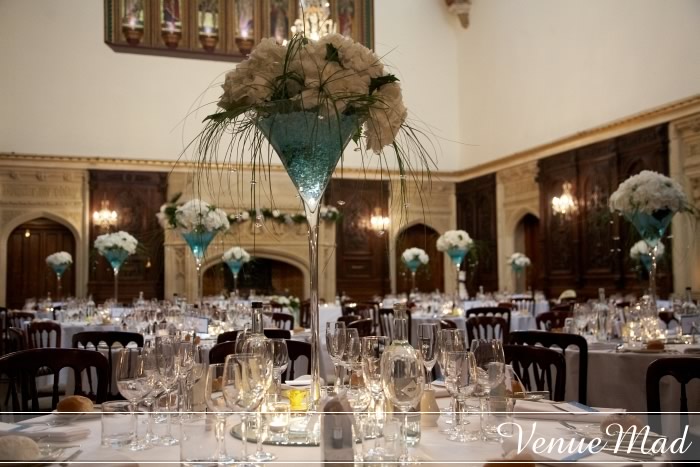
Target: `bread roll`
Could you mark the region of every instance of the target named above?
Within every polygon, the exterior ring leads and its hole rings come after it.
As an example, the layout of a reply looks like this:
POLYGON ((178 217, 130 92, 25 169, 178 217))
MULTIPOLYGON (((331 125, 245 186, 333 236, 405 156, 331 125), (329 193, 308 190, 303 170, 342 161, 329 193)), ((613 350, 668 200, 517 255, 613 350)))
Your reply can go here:
POLYGON ((65 398, 58 403, 56 408, 57 412, 67 412, 65 413, 74 412, 92 412, 94 409, 93 402, 89 398, 82 396, 77 395, 73 395, 65 398))
POLYGON ((9 435, 7 436, 0 437, 0 461, 33 461, 40 458, 40 451, 37 443, 33 440, 24 436, 9 435))

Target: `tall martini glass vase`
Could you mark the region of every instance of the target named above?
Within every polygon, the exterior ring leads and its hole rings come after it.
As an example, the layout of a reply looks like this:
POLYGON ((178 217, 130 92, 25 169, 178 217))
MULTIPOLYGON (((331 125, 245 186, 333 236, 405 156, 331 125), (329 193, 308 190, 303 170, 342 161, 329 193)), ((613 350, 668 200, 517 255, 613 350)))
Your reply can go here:
POLYGON ((236 294, 238 293, 237 280, 238 276, 243 265, 243 262, 240 260, 232 259, 225 262, 231 271, 234 279, 234 293, 236 294))
POLYGON ((668 209, 657 210, 650 214, 638 211, 631 213, 625 214, 625 218, 633 224, 648 247, 649 255, 649 287, 650 299, 652 310, 656 311, 657 304, 656 283, 657 260, 656 262, 658 244, 668 228, 675 213, 668 209))
POLYGON ((516 294, 521 293, 521 289, 520 285, 522 273, 523 271, 523 267, 515 265, 512 268, 515 277, 514 280, 514 290, 516 294))
POLYGON ((318 281, 318 243, 320 212, 319 207, 331 176, 345 148, 360 126, 360 122, 356 116, 341 116, 323 117, 316 112, 302 111, 287 111, 279 107, 277 111, 258 119, 257 126, 268 140, 280 158, 302 201, 308 226, 309 259, 310 271, 311 367, 312 386, 311 391, 313 408, 318 410, 320 397, 320 345, 318 281))
POLYGON ((422 263, 417 259, 413 259, 411 260, 403 262, 411 272, 411 289, 409 293, 409 298, 415 292, 416 288, 415 281, 416 273, 418 268, 422 263))
POLYGON ((112 248, 101 252, 102 255, 107 259, 111 266, 113 270, 114 278, 114 296, 115 304, 119 303, 118 302, 118 282, 119 272, 121 267, 130 254, 125 250, 121 248, 112 248))
POLYGON ((468 251, 468 249, 453 248, 448 248, 447 253, 454 265, 456 270, 456 286, 454 300, 454 308, 459 308, 458 304, 459 302, 459 279, 461 264, 465 257, 468 251))
POLYGON ((196 229, 188 232, 182 232, 181 234, 192 251, 194 257, 197 274, 197 301, 201 310, 202 300, 202 268, 205 254, 209 245, 218 232, 216 231, 201 231, 196 229))
POLYGON ((54 264, 51 266, 56 276, 57 283, 56 300, 60 300, 62 296, 62 276, 70 265, 69 263, 62 263, 60 264, 54 264))

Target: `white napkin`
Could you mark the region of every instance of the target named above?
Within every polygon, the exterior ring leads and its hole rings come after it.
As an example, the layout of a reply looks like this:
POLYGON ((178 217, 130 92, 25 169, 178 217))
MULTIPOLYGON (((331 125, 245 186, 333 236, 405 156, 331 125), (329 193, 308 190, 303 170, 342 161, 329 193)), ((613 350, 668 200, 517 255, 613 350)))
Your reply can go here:
MULTIPOLYGON (((311 375, 303 375, 293 380, 288 380, 284 383, 283 388, 285 385, 289 387, 286 389, 293 388, 303 388, 311 386, 312 379, 311 375)), ((322 377, 320 381, 322 387, 325 383, 322 377)))
POLYGON ((434 392, 435 390, 435 397, 437 398, 441 398, 450 397, 450 395, 448 391, 445 386, 445 382, 442 380, 436 380, 431 382, 434 392))
POLYGON ((531 401, 515 399, 514 415, 518 418, 548 420, 564 420, 589 423, 600 423, 608 416, 612 414, 625 412, 625 409, 617 408, 585 408, 582 404, 575 403, 540 401, 531 401))
POLYGON ((85 427, 60 426, 54 427, 46 425, 25 425, 0 422, 0 435, 7 435, 11 434, 25 436, 37 440, 41 439, 47 441, 58 443, 70 443, 88 437, 90 433, 90 429, 85 427))

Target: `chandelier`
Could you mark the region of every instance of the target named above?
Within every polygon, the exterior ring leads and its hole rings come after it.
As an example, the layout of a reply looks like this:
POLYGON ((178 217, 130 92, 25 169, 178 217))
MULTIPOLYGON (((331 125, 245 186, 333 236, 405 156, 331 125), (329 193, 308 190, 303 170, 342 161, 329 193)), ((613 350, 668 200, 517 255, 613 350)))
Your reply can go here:
POLYGON ((336 25, 331 18, 330 3, 326 0, 301 0, 300 2, 302 17, 296 20, 291 28, 292 34, 302 33, 308 38, 312 40, 318 40, 322 37, 336 32, 336 25))
POLYGON ((373 231, 378 235, 381 236, 388 230, 390 223, 389 217, 383 215, 380 208, 376 207, 374 211, 370 218, 370 223, 369 228, 373 231))
POLYGON ((567 217, 575 213, 578 208, 577 203, 572 194, 572 184, 566 181, 563 185, 563 193, 558 197, 553 197, 552 202, 552 209, 555 214, 567 217))
POLYGON ((109 209, 109 201, 104 198, 101 202, 101 210, 93 212, 93 223, 97 226, 103 230, 108 230, 112 227, 116 227, 118 215, 117 215, 116 211, 109 209))

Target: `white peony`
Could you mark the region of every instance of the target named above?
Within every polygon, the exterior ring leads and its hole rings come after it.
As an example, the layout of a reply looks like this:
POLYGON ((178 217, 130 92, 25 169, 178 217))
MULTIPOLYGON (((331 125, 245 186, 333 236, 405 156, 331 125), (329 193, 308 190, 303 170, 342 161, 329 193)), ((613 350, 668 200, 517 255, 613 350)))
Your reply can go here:
POLYGON ((472 246, 474 242, 466 231, 462 230, 450 230, 441 235, 438 239, 436 244, 438 251, 444 252, 450 249, 455 248, 463 250, 467 250, 472 246))
POLYGON ((423 249, 417 248, 407 248, 402 254, 402 258, 405 264, 418 258, 421 263, 425 265, 429 262, 429 257, 423 249))
POLYGON ((246 263, 250 261, 250 256, 248 252, 244 249, 238 246, 231 248, 224 253, 221 259, 226 262, 234 259, 243 262, 241 263, 246 263))
MULTIPOLYGON (((633 245, 630 250, 630 257, 634 260, 639 260, 641 255, 649 255, 650 253, 648 245, 645 241, 641 240, 633 245)), ((658 258, 664 255, 665 248, 664 246, 660 241, 657 245, 656 256, 658 258)))
POLYGON ((515 252, 507 259, 507 264, 513 267, 522 268, 531 266, 531 260, 524 254, 519 252, 515 252))
POLYGON ((630 177, 619 185, 618 189, 610 196, 609 205, 611 211, 618 211, 625 214, 632 214, 636 212, 651 214, 658 210, 668 209, 673 212, 691 211, 692 209, 687 197, 679 183, 668 177, 653 171, 645 170, 636 175, 630 177))
POLYGON ((100 253, 114 249, 120 249, 126 251, 129 255, 133 255, 136 251, 138 241, 133 236, 128 233, 123 231, 100 235, 95 239, 94 246, 100 253))
POLYGON ((222 210, 213 206, 206 202, 198 199, 193 199, 178 207, 175 212, 175 219, 178 229, 183 232, 200 231, 205 231, 209 232, 223 230, 227 230, 230 226, 227 214, 222 210))
POLYGON ((69 265, 73 263, 72 257, 69 252, 61 251, 62 252, 57 252, 50 255, 46 257, 46 261, 47 265, 51 266, 56 265, 62 265, 67 264, 69 265))

